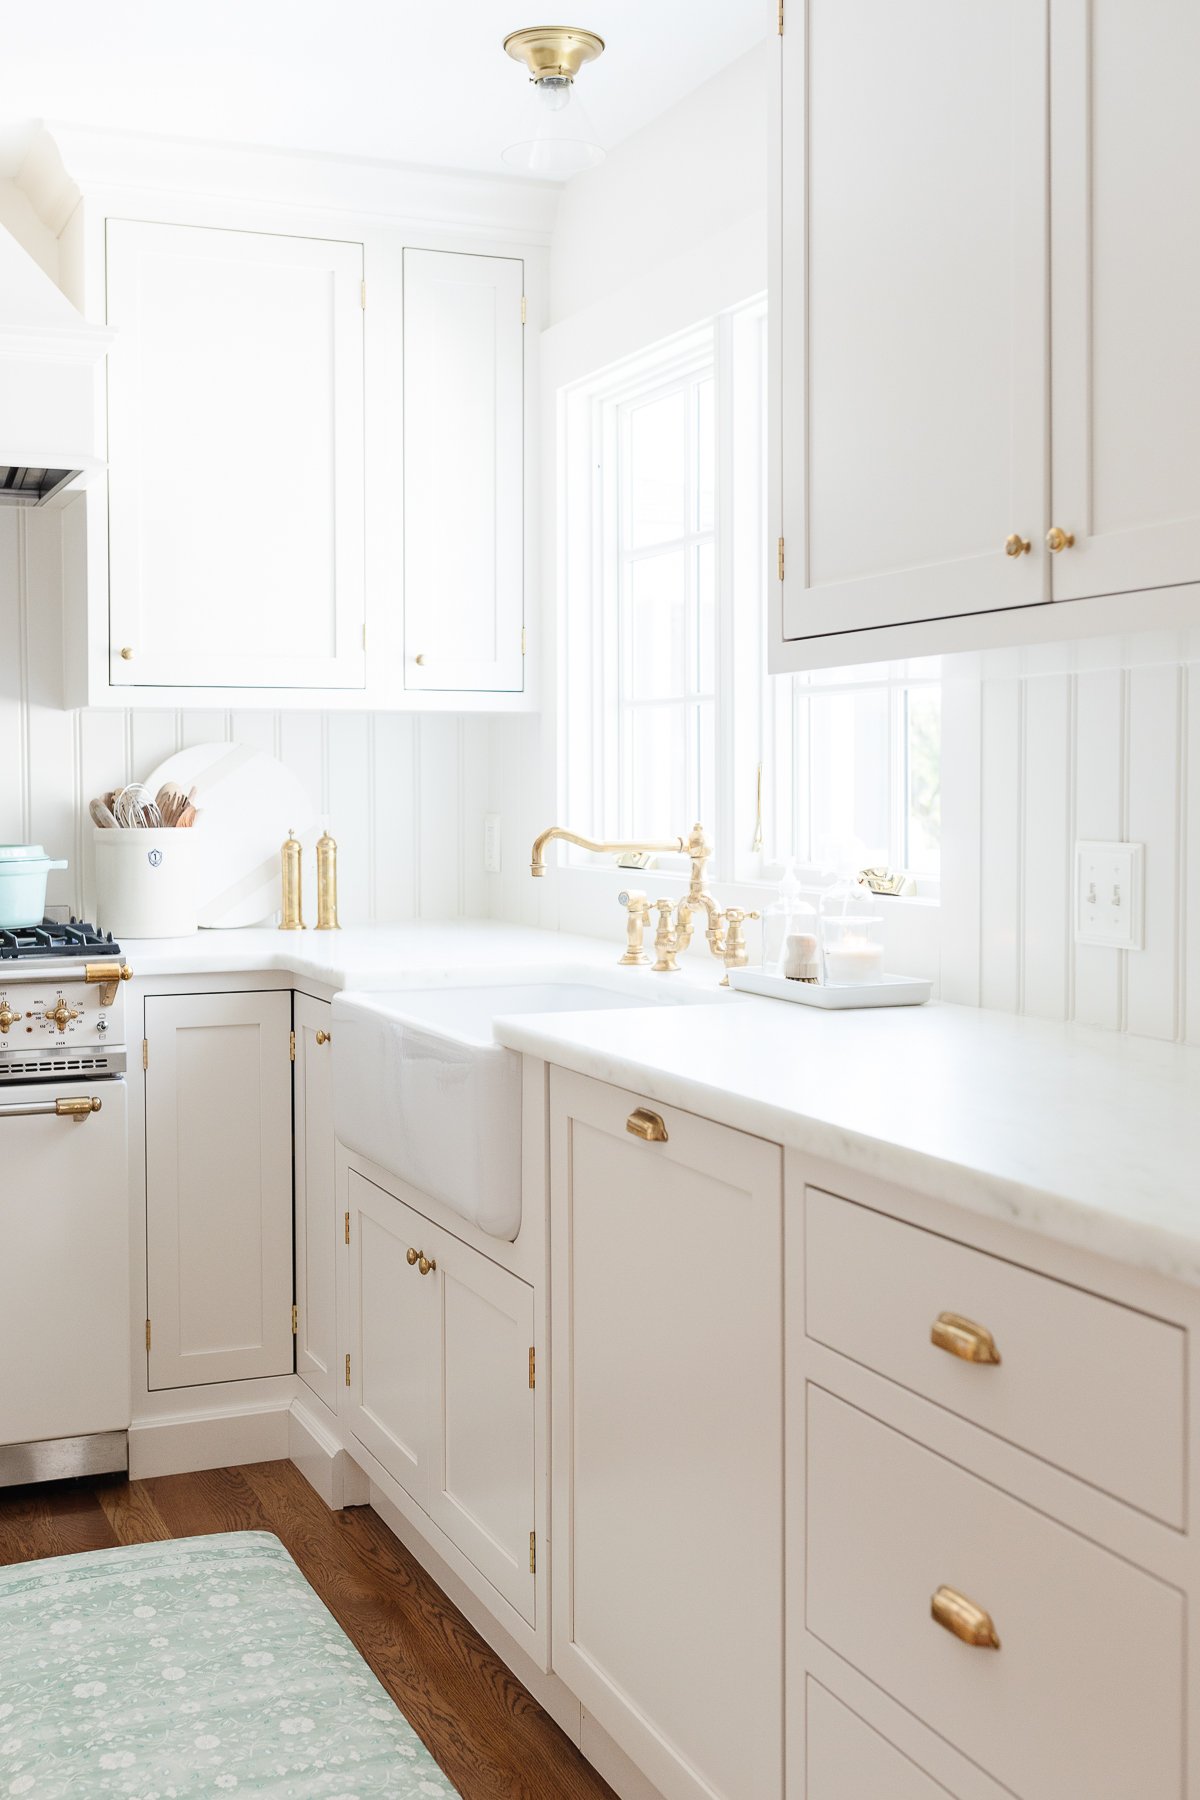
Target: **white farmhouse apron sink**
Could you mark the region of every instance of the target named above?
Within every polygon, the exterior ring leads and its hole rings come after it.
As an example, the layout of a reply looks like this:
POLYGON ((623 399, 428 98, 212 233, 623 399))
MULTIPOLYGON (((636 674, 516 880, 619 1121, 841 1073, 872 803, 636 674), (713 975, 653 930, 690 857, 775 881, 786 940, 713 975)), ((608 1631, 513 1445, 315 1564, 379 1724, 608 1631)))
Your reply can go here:
POLYGON ((728 994, 693 987, 671 986, 640 972, 635 987, 589 975, 499 986, 446 986, 430 989, 338 995, 333 1001, 334 1113, 337 1138, 346 1146, 498 1239, 514 1240, 521 1224, 521 1084, 519 1055, 495 1042, 494 1021, 505 1015, 593 1011, 726 1001, 728 994))

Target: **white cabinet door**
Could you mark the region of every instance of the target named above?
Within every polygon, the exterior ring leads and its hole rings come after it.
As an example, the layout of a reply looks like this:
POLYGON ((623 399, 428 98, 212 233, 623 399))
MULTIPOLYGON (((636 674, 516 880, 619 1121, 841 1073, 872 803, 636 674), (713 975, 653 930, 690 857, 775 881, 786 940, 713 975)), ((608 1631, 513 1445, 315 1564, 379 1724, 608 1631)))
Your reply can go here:
POLYGON ((900 7, 891 0, 789 0, 781 46, 781 236, 775 288, 782 533, 785 543, 783 638, 800 639, 1046 601, 1047 396, 1046 149, 1047 0, 918 0, 900 7), (1032 543, 1030 554, 1006 555, 1010 534, 1032 543))
POLYGON ((778 1800, 782 1792, 782 1169, 778 1147, 556 1068, 551 1072, 553 1665, 594 1716, 668 1800, 778 1800), (646 1142, 626 1127, 638 1107, 649 1108, 665 1123, 667 1142, 646 1142))
POLYGON ((438 1317, 430 1364, 435 1368, 437 1346, 441 1349, 440 1381, 434 1382, 434 1447, 426 1505, 436 1523, 532 1626, 534 1622, 535 1421, 531 1358, 533 1343, 533 1289, 525 1282, 445 1232, 425 1228, 424 1248, 438 1263, 429 1280, 437 1301, 438 1317))
POLYGON ((414 1255, 427 1248, 422 1239, 431 1228, 421 1216, 353 1171, 349 1176, 350 1244, 348 1359, 344 1373, 350 1430, 412 1498, 424 1506, 430 1477, 433 1362, 437 1353, 437 1293, 429 1276, 421 1277, 414 1255))
POLYGON ((149 1348, 149 1386, 154 1389, 290 1373, 293 1367, 290 995, 283 991, 150 997, 145 1002, 147 1061, 145 1076, 149 1348))
POLYGON ((523 686, 523 391, 524 387, 523 262, 518 259, 406 249, 404 253, 404 599, 405 685, 409 690, 520 691, 523 686))
POLYGON ((342 1241, 335 1184, 335 1133, 333 1124, 331 1005, 297 993, 293 1013, 296 1049, 294 1072, 294 1173, 297 1319, 296 1368, 302 1379, 325 1404, 336 1411, 337 1387, 336 1273, 338 1244, 342 1241))
POLYGON ((1200 10, 1191 0, 1052 0, 1052 68, 1053 522, 1076 541, 1052 558, 1054 600, 1200 581, 1200 359, 1195 348, 1200 286, 1200 10))
POLYGON ((364 681, 363 343, 362 245, 239 231, 109 220, 107 228, 107 320, 118 332, 108 366, 110 681, 116 686, 358 688, 364 681))
POLYGON ((803 1752, 805 1785, 796 1789, 807 1800, 953 1800, 944 1787, 936 1783, 811 1677, 806 1681, 807 1731, 803 1752))

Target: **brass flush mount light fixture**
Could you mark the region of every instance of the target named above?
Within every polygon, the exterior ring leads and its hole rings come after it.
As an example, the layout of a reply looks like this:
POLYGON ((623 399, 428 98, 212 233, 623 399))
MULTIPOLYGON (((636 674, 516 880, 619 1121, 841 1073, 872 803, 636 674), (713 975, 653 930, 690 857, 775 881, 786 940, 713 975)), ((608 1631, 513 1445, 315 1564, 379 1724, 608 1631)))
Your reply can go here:
POLYGON ((605 155, 574 91, 575 78, 582 67, 600 56, 605 48, 603 39, 591 31, 565 27, 530 27, 509 34, 502 47, 510 57, 525 64, 542 106, 540 122, 529 139, 511 145, 502 152, 505 162, 525 172, 562 180, 597 165, 605 155))

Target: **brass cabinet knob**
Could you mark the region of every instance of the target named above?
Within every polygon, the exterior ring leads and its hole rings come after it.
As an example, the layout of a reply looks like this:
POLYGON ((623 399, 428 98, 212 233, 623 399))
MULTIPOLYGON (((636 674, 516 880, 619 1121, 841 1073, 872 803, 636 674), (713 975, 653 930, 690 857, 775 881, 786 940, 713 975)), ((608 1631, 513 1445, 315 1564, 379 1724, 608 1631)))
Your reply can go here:
POLYGON ((1013 559, 1031 551, 1031 544, 1029 540, 1023 539, 1018 533, 1012 533, 1006 538, 1004 547, 1006 555, 1013 559))
POLYGON ((437 1269, 436 1260, 427 1258, 422 1254, 419 1259, 418 1264, 418 1268, 421 1276, 425 1276, 437 1269))
POLYGON ((668 1133, 663 1120, 659 1115, 647 1109, 637 1108, 628 1117, 626 1123, 627 1132, 647 1142, 668 1142, 668 1133))
POLYGON ((1064 532, 1061 528, 1054 526, 1047 532, 1046 543, 1050 551, 1056 554, 1075 544, 1075 538, 1073 533, 1064 532))
POLYGON ((128 661, 133 659, 134 651, 131 646, 123 646, 120 651, 120 655, 122 659, 128 661))
POLYGON ((332 1034, 319 1029, 315 1033, 315 1041, 318 1046, 321 1046, 332 1041, 332 1034))
POLYGON ((420 653, 415 656, 414 661, 419 666, 424 666, 428 660, 424 653, 420 653))
POLYGON ((952 1588, 940 1586, 931 1598, 931 1617, 943 1628, 970 1646, 999 1650, 1001 1646, 993 1621, 986 1611, 952 1588))
POLYGON ((973 1363, 997 1365, 1002 1361, 991 1332, 966 1317, 950 1312, 940 1313, 932 1326, 930 1335, 932 1344, 952 1355, 973 1363))
POLYGON ((410 1267, 417 1264, 420 1253, 415 1248, 409 1247, 406 1253, 406 1261, 410 1267))

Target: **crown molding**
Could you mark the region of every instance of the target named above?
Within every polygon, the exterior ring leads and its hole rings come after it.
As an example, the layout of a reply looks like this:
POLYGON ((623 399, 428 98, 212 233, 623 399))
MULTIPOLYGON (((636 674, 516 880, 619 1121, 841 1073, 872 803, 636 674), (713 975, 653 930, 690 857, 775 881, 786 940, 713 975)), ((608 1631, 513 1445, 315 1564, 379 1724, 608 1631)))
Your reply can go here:
POLYGON ((507 175, 487 176, 362 159, 116 132, 46 120, 36 132, 16 180, 43 222, 58 233, 80 200, 92 194, 184 197, 203 203, 248 205, 373 224, 451 227, 469 236, 518 239, 541 247, 549 243, 559 196, 558 186, 507 175))

